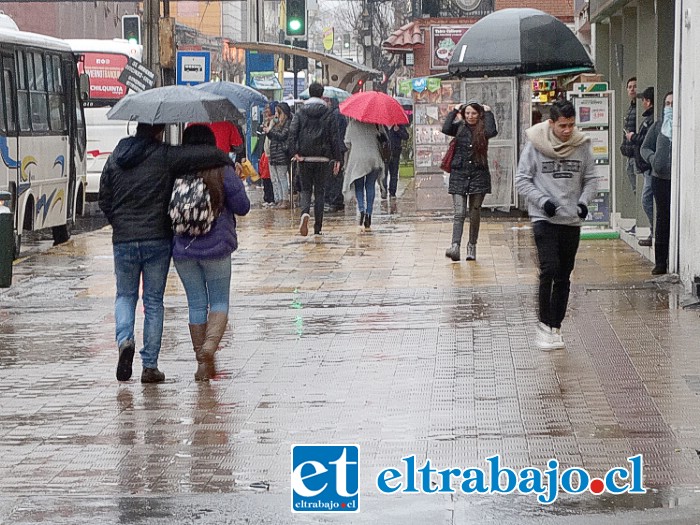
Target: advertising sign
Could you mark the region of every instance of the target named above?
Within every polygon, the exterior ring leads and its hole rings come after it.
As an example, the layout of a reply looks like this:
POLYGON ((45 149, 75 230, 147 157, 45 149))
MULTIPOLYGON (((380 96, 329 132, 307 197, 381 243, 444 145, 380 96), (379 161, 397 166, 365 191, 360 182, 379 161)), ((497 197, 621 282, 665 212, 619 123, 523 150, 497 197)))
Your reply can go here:
POLYGON ((126 94, 127 88, 119 79, 120 75, 127 64, 128 57, 124 55, 113 53, 85 52, 80 54, 84 56, 84 60, 78 62, 78 70, 79 74, 86 73, 90 78, 90 84, 89 99, 108 99, 119 100, 126 94))
POLYGON ((467 26, 431 26, 431 38, 430 42, 431 48, 431 69, 447 69, 449 61, 459 41, 469 27, 467 26))
POLYGON ((154 87, 155 83, 155 74, 149 70, 146 66, 133 58, 129 58, 127 63, 119 77, 119 81, 124 83, 128 88, 135 92, 140 92, 154 87))
POLYGON ((576 110, 576 125, 580 127, 605 127, 609 126, 608 99, 603 97, 575 97, 574 102, 576 110))

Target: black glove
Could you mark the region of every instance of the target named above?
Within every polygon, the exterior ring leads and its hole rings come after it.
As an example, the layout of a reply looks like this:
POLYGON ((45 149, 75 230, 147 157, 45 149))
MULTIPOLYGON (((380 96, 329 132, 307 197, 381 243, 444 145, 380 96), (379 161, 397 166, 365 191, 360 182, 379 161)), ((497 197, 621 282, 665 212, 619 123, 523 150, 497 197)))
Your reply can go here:
POLYGON ((553 201, 549 200, 547 200, 543 206, 543 209, 548 217, 554 217, 556 213, 557 206, 553 201))
POLYGON ((579 203, 577 207, 577 214, 581 219, 585 219, 587 217, 588 213, 588 209, 586 205, 582 203, 579 203))

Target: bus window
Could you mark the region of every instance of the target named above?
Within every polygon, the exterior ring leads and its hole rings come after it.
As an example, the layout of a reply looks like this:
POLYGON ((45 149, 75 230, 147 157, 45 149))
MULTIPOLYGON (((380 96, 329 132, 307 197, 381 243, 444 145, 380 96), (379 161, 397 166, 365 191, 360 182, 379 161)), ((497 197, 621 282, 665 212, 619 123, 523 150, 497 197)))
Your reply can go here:
POLYGON ((0 86, 0 98, 1 96, 0 105, 0 132, 3 136, 7 134, 7 124, 5 107, 12 101, 8 99, 6 93, 6 89, 5 87, 7 83, 5 77, 4 70, 3 72, 3 79, 2 86, 0 86))
POLYGON ((7 127, 5 129, 10 134, 15 134, 16 124, 14 110, 13 83, 13 60, 8 57, 4 57, 2 62, 3 66, 3 93, 5 103, 4 104, 4 115, 7 127))
POLYGON ((43 54, 34 52, 32 61, 27 55, 28 63, 33 62, 33 67, 34 77, 29 80, 30 89, 33 88, 30 94, 31 113, 32 117, 31 122, 33 131, 49 131, 48 107, 46 87, 44 71, 44 65, 43 54))
POLYGON ((52 62, 53 74, 56 92, 63 92, 63 80, 61 72, 61 62, 60 57, 56 56, 52 56, 52 62))
POLYGON ((61 78, 61 69, 55 70, 53 64, 57 61, 60 65, 60 57, 53 55, 48 55, 46 63, 47 82, 49 101, 49 123, 52 131, 65 131, 66 127, 65 122, 65 96, 58 86, 62 85, 61 78))
POLYGON ((25 52, 21 51, 17 51, 17 61, 18 67, 17 71, 18 87, 17 95, 18 99, 18 113, 19 127, 20 131, 31 131, 31 128, 29 116, 29 92, 27 88, 27 64, 25 52))

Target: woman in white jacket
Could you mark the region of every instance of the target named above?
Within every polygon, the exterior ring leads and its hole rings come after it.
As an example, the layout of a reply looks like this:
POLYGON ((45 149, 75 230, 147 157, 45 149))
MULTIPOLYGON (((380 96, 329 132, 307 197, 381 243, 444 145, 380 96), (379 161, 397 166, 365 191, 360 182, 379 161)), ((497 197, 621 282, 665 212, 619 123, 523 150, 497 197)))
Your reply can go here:
POLYGON ((350 118, 347 127, 344 142, 348 149, 343 186, 343 191, 346 195, 354 190, 358 208, 360 214, 359 225, 366 230, 371 227, 371 218, 375 196, 375 187, 378 177, 384 173, 384 163, 380 152, 379 135, 385 133, 382 127, 374 124, 363 123, 350 118))

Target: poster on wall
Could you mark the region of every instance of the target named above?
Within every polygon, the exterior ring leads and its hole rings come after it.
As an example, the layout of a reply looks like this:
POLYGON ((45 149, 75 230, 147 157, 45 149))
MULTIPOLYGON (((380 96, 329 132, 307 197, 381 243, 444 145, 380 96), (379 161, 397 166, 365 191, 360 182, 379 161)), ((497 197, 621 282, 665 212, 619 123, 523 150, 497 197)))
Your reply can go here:
POLYGON ((469 28, 469 26, 431 26, 431 38, 430 42, 431 48, 431 60, 430 65, 431 69, 447 69, 449 61, 457 44, 463 35, 469 28))
POLYGON ((575 97, 574 102, 576 110, 576 125, 581 128, 590 127, 609 127, 609 103, 607 97, 575 97))

